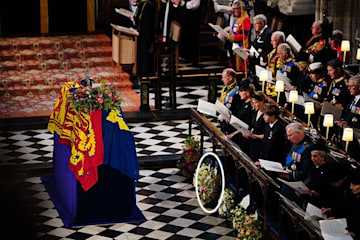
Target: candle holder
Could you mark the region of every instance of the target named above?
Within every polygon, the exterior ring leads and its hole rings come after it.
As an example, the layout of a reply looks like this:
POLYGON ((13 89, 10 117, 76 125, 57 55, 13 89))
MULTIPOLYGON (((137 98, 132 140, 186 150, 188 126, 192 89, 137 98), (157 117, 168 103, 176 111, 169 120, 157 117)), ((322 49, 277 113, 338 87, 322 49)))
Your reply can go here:
POLYGON ((330 126, 331 127, 333 127, 333 114, 326 114, 324 115, 323 126, 327 128, 326 133, 326 138, 328 141, 328 135, 330 126))
POLYGON ((341 51, 344 52, 343 61, 343 62, 345 66, 346 58, 346 52, 350 51, 350 41, 348 40, 342 40, 341 45, 341 51))
POLYGON ((353 141, 353 129, 351 128, 344 128, 343 133, 342 140, 346 142, 345 152, 348 152, 348 145, 350 141, 353 141))
POLYGON ((291 90, 289 96, 289 102, 293 103, 292 104, 292 109, 291 113, 294 114, 294 105, 296 101, 297 103, 298 99, 298 91, 294 90, 291 90))
MULTIPOLYGON (((360 48, 358 48, 357 51, 356 59, 358 62, 359 64, 360 56, 360 48)), ((359 73, 358 73, 360 76, 360 63, 359 66, 359 73)))
POLYGON ((284 81, 281 80, 277 80, 275 84, 275 90, 277 93, 277 103, 279 103, 279 101, 280 93, 284 91, 284 81))
POLYGON ((268 80, 268 71, 264 70, 260 72, 260 74, 259 78, 262 83, 262 92, 264 92, 265 88, 265 82, 269 81, 268 80))
POLYGON ((304 113, 307 114, 308 114, 308 121, 307 125, 310 127, 311 122, 310 118, 311 120, 311 114, 314 114, 315 113, 314 104, 313 102, 306 102, 305 104, 305 108, 304 113))

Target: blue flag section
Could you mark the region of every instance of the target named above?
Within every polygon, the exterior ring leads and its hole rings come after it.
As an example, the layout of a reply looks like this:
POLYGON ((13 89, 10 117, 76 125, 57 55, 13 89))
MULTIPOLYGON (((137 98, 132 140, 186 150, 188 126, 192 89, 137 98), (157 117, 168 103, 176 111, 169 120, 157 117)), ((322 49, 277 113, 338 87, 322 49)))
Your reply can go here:
POLYGON ((122 111, 115 113, 111 116, 111 112, 103 111, 102 118, 102 125, 103 129, 102 129, 104 148, 104 164, 108 165, 116 169, 121 173, 135 180, 139 179, 139 167, 138 160, 136 154, 135 142, 134 138, 132 134, 129 130, 123 117, 122 111), (112 117, 112 122, 107 118, 112 117))

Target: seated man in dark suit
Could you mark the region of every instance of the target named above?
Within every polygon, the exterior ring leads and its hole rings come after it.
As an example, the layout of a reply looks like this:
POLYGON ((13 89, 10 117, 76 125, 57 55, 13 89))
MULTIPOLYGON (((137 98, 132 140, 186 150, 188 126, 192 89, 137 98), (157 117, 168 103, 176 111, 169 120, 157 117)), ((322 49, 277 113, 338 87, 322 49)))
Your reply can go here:
MULTIPOLYGON (((347 106, 343 111, 342 117, 343 121, 338 121, 337 124, 341 127, 349 127, 360 130, 360 76, 357 75, 350 78, 348 88, 352 97, 351 100, 347 106)), ((354 158, 359 162, 360 162, 360 148, 359 144, 358 139, 354 138, 354 141, 353 141, 349 143, 348 152, 349 155, 354 158)))

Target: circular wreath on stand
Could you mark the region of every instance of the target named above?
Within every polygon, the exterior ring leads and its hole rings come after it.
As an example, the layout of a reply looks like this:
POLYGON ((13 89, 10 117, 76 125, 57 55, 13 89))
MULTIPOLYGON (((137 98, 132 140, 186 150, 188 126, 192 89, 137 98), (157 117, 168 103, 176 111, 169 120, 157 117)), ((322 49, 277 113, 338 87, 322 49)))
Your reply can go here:
MULTIPOLYGON (((203 205, 206 207, 214 207, 215 201, 213 200, 218 200, 220 195, 221 187, 221 177, 219 173, 218 175, 217 168, 215 167, 211 167, 211 166, 210 162, 208 162, 204 161, 200 167, 199 169, 198 176, 198 190, 199 196, 203 205)), ((193 180, 193 184, 195 185, 195 177, 193 180)))

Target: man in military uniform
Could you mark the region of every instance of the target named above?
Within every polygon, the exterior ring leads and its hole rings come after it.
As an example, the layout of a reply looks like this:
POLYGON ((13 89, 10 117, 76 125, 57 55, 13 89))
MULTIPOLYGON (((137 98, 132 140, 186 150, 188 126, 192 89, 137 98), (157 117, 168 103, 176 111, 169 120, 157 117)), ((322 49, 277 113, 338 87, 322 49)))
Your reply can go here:
POLYGON ((291 50, 290 46, 286 43, 283 43, 278 46, 277 51, 279 58, 279 60, 275 69, 275 71, 279 70, 283 74, 291 80, 292 80, 296 79, 299 73, 299 69, 295 64, 295 60, 293 59, 291 50))
POLYGON ((271 39, 272 32, 270 28, 268 27, 267 23, 267 19, 265 15, 261 14, 257 15, 253 18, 253 23, 256 33, 257 33, 253 42, 252 45, 257 52, 259 53, 259 56, 251 56, 250 60, 251 68, 254 69, 256 64, 257 65, 261 64, 264 60, 269 52, 272 50, 271 39))
MULTIPOLYGON (((351 100, 348 105, 344 110, 342 116, 342 121, 335 122, 341 127, 349 127, 354 128, 354 130, 358 129, 360 132, 360 76, 357 75, 350 78, 348 88, 352 97, 351 100)), ((360 162, 360 148, 358 139, 354 138, 354 141, 350 142, 349 145, 348 150, 348 154, 360 162)))
POLYGON ((226 48, 230 56, 229 62, 229 66, 234 68, 238 71, 246 72, 247 68, 247 60, 245 61, 238 55, 234 53, 232 49, 234 43, 239 45, 242 49, 249 49, 249 36, 251 25, 251 21, 249 16, 247 12, 244 8, 244 4, 243 0, 235 0, 232 5, 232 8, 234 16, 234 21, 229 31, 229 36, 220 35, 218 36, 226 41, 226 48))
POLYGON ((311 160, 311 156, 310 151, 308 151, 309 146, 310 148, 313 144, 305 135, 304 128, 301 123, 297 122, 293 122, 286 126, 286 130, 287 138, 292 144, 289 154, 287 155, 285 165, 288 172, 287 179, 290 181, 301 181, 306 178, 310 168, 314 165, 311 160))
MULTIPOLYGON (((287 170, 289 174, 279 173, 280 177, 288 181, 303 181, 307 178, 311 171, 314 165, 311 159, 311 148, 313 145, 305 135, 304 128, 301 123, 297 122, 293 122, 286 126, 286 130, 287 138, 292 144, 290 151, 286 158, 285 163, 286 170, 287 170)), ((295 194, 294 190, 289 187, 284 183, 281 187, 281 193, 288 198, 300 204, 304 200, 295 194)))
MULTIPOLYGON (((231 68, 227 68, 223 70, 222 75, 222 80, 224 84, 224 86, 222 89, 220 98, 220 102, 224 104, 231 112, 237 112, 239 107, 241 106, 241 101, 240 97, 238 93, 238 88, 239 90, 236 80, 236 75, 235 71, 231 68)), ((234 131, 234 129, 230 124, 226 123, 224 119, 222 119, 220 114, 219 118, 221 129, 225 134, 230 133, 234 131)))
MULTIPOLYGON (((271 71, 272 75, 272 76, 275 80, 276 74, 276 66, 278 65, 279 57, 278 53, 277 52, 277 47, 281 44, 285 42, 285 34, 280 31, 276 31, 272 33, 271 39, 271 43, 273 47, 273 50, 269 52, 265 59, 266 65, 267 70, 271 71)), ((277 94, 278 94, 275 90, 275 85, 272 81, 268 81, 266 84, 266 88, 265 93, 276 101, 277 94)))
POLYGON ((329 61, 327 65, 327 70, 330 77, 332 81, 330 84, 328 92, 326 97, 326 101, 331 103, 336 106, 340 108, 346 108, 351 97, 347 85, 348 87, 348 82, 346 78, 342 67, 342 62, 338 59, 337 58, 329 61))
POLYGON ((304 47, 301 49, 300 53, 296 56, 297 61, 305 61, 309 60, 309 56, 310 58, 310 62, 312 62, 311 55, 315 58, 317 53, 321 51, 325 46, 326 40, 323 38, 322 33, 321 21, 314 21, 311 28, 312 36, 306 43, 304 47))

